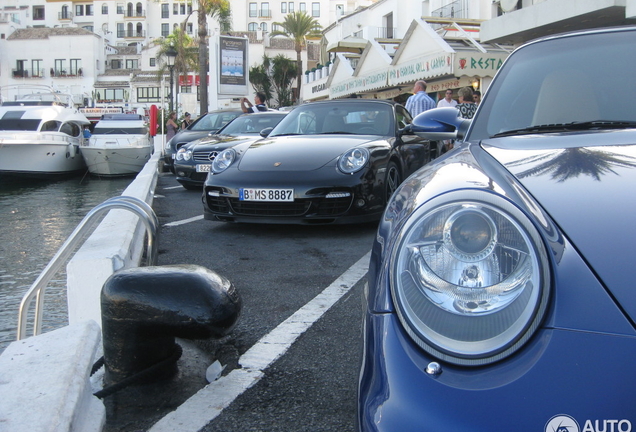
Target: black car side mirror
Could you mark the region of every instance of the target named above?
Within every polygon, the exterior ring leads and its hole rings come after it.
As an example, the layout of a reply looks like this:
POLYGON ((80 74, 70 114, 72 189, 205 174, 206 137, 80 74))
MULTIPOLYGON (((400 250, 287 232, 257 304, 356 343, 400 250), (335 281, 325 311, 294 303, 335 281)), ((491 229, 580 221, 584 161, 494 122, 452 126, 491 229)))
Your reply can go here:
POLYGON ((270 134, 273 129, 273 127, 269 127, 262 129, 260 132, 260 136, 264 138, 265 138, 270 134))
POLYGON ((398 134, 399 136, 408 135, 414 135, 414 133, 412 129, 411 124, 409 124, 404 127, 405 128, 399 129, 398 130, 398 134))

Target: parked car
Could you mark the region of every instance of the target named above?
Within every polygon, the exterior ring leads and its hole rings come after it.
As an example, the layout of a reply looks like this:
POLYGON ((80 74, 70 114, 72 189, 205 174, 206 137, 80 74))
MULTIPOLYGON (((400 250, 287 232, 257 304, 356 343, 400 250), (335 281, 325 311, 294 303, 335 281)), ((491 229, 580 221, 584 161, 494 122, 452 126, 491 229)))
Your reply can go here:
POLYGON ((205 137, 211 133, 215 133, 226 124, 243 113, 240 109, 238 110, 223 110, 213 111, 199 117, 189 126, 185 129, 178 131, 173 138, 166 143, 164 151, 164 167, 174 173, 174 169, 173 165, 174 159, 179 148, 188 143, 197 139, 205 137))
POLYGON ((309 103, 295 108, 275 127, 268 137, 254 142, 237 145, 221 152, 214 160, 204 186, 204 214, 207 219, 234 222, 305 224, 349 223, 378 220, 390 196, 403 179, 431 160, 432 147, 429 141, 403 129, 411 122, 411 117, 403 106, 388 101, 348 99, 309 103))
POLYGON ((232 146, 242 143, 251 142, 261 138, 261 132, 266 135, 286 116, 287 112, 269 111, 241 115, 227 124, 215 134, 191 142, 181 147, 177 152, 174 164, 177 181, 187 189, 201 189, 209 171, 211 163, 219 152, 232 146))
POLYGON ((454 107, 427 111, 415 117, 411 130, 428 139, 458 139, 454 149, 408 178, 398 189, 385 210, 373 247, 366 290, 364 347, 359 386, 358 415, 359 431, 540 431, 544 432, 625 431, 636 428, 636 375, 632 369, 636 351, 636 292, 631 271, 636 258, 633 190, 636 183, 636 82, 632 77, 636 66, 636 27, 588 31, 544 38, 524 45, 509 56, 493 80, 472 121, 461 119, 454 107))

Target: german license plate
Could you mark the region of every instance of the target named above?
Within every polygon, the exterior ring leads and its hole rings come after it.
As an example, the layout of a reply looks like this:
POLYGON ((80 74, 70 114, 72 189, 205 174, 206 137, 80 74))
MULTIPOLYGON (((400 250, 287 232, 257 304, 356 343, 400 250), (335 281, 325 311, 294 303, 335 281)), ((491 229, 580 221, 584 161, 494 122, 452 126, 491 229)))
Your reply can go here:
POLYGON ((263 189, 241 188, 239 190, 239 200, 244 201, 258 201, 281 202, 293 202, 293 189, 263 189))
POLYGON ((196 172, 209 172, 210 170, 210 164, 197 164, 196 167, 196 172))

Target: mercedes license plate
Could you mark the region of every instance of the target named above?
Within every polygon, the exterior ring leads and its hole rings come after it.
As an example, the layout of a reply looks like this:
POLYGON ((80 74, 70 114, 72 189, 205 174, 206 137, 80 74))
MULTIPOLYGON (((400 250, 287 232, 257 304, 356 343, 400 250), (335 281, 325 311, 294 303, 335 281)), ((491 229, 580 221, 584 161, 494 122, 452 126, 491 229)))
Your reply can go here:
POLYGON ((197 164, 196 167, 196 172, 200 173, 201 172, 209 172, 211 164, 197 164))
POLYGON ((259 201, 282 202, 293 202, 293 189, 263 189, 241 188, 239 190, 239 200, 244 201, 259 201))

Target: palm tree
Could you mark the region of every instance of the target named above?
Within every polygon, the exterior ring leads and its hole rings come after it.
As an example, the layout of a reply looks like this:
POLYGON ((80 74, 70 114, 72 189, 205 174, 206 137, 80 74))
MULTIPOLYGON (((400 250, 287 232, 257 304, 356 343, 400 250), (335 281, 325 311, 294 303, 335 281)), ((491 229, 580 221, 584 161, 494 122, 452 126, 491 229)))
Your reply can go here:
POLYGON ((229 0, 198 0, 199 3, 197 12, 198 16, 199 70, 200 94, 200 115, 208 111, 208 85, 207 76, 209 67, 208 58, 208 41, 207 22, 206 17, 209 16, 217 19, 221 32, 228 32, 231 28, 231 12, 229 0))
POLYGON ((279 53, 272 61, 272 84, 277 96, 276 96, 278 107, 291 105, 292 94, 291 87, 294 75, 294 61, 279 53))
POLYGON ((263 55, 263 63, 250 68, 249 73, 249 80, 256 92, 261 92, 265 95, 266 101, 262 101, 269 105, 269 101, 272 97, 272 84, 270 75, 271 59, 267 55, 263 55))
POLYGON ((311 17, 301 10, 285 15, 285 21, 281 23, 274 23, 282 28, 282 31, 277 30, 270 33, 270 37, 279 36, 286 36, 294 41, 295 50, 297 54, 296 67, 296 76, 297 84, 295 98, 297 102, 300 97, 300 85, 302 78, 302 64, 301 53, 306 45, 306 37, 317 37, 321 35, 321 26, 317 20, 311 17))
POLYGON ((281 53, 273 58, 264 55, 262 64, 250 68, 249 75, 249 79, 255 91, 264 93, 268 106, 271 98, 276 94, 276 102, 279 107, 291 105, 291 85, 295 75, 295 62, 281 53))
POLYGON ((156 40, 160 47, 157 53, 157 57, 161 66, 158 73, 158 78, 160 81, 168 69, 167 56, 168 51, 175 50, 177 54, 174 63, 173 72, 177 82, 175 90, 175 101, 178 94, 179 85, 178 84, 178 78, 180 75, 196 69, 197 65, 197 57, 196 48, 193 40, 180 28, 176 28, 173 33, 165 38, 156 40))

